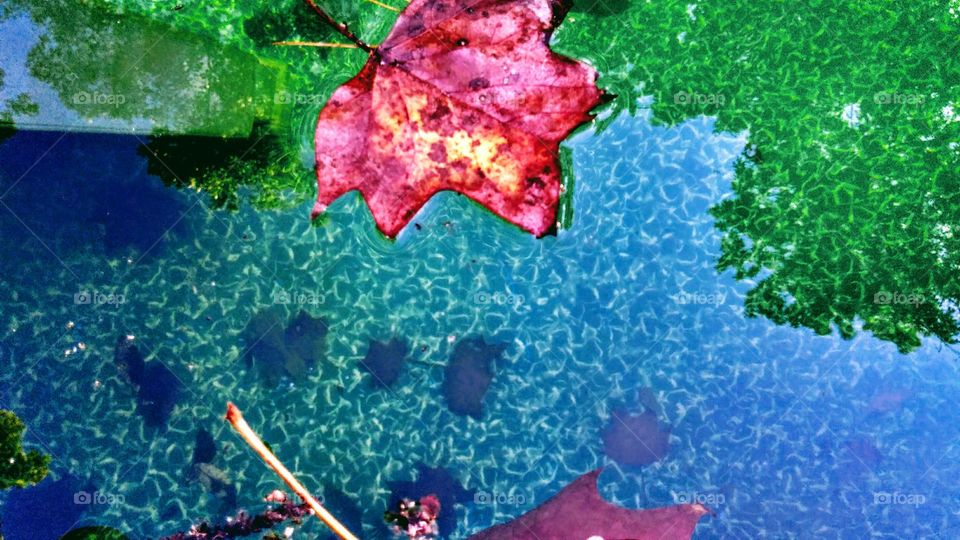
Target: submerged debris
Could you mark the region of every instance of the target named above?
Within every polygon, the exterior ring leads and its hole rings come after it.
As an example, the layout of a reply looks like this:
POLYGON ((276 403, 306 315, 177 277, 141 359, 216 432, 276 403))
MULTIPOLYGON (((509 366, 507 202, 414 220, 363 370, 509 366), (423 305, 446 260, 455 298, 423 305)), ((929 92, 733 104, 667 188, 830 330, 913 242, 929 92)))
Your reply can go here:
POLYGON ((468 415, 479 420, 482 413, 482 402, 491 384, 493 376, 493 363, 498 360, 506 349, 506 345, 498 343, 487 344, 482 337, 464 338, 456 345, 453 356, 444 373, 443 394, 451 411, 459 415, 468 415))
POLYGON ((366 356, 361 362, 362 367, 372 375, 372 382, 375 387, 384 388, 390 387, 399 377, 409 351, 409 346, 404 340, 394 337, 389 342, 371 341, 366 356))
POLYGON ((153 427, 165 426, 180 396, 181 384, 178 378, 161 362, 157 360, 146 362, 135 343, 135 338, 131 335, 119 336, 114 352, 114 362, 129 382, 137 388, 137 410, 144 418, 147 425, 153 427))
POLYGON ((205 428, 200 428, 197 432, 195 439, 195 445, 192 460, 192 464, 207 463, 212 463, 217 453, 215 442, 211 434, 205 428))
POLYGON ((635 466, 641 466, 648 465, 666 456, 669 451, 670 428, 662 426, 653 412, 647 411, 640 414, 630 414, 619 408, 613 412, 609 423, 603 432, 602 437, 605 454, 622 465, 635 466))
POLYGON ((238 494, 237 489, 232 480, 226 472, 213 464, 217 452, 214 439, 208 431, 202 428, 198 430, 192 459, 187 475, 188 479, 200 482, 206 491, 214 495, 221 503, 223 512, 231 512, 238 507, 237 500, 238 494))
POLYGON ((271 385, 277 385, 284 374, 295 381, 302 381, 307 377, 309 370, 323 358, 328 325, 323 318, 311 316, 301 310, 287 326, 279 313, 274 308, 256 313, 243 331, 243 337, 248 345, 244 357, 248 369, 256 368, 265 381, 271 385))

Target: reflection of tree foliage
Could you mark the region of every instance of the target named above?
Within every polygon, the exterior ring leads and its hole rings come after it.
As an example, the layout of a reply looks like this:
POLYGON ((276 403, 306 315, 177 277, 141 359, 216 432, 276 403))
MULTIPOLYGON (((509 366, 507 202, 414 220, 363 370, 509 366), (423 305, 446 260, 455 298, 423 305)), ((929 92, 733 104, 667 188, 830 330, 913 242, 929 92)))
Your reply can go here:
MULTIPOLYGON (((3 124, 13 124, 13 114, 22 115, 34 115, 38 113, 40 107, 25 93, 20 93, 16 97, 7 99, 4 103, 4 107, 0 107, 0 140, 12 134, 12 128, 3 124)), ((0 90, 3 89, 5 82, 5 72, 0 68, 0 90)))
POLYGON ((32 100, 28 94, 24 93, 20 93, 14 98, 6 100, 5 104, 7 108, 11 113, 19 115, 36 115, 39 111, 39 106, 32 100))
POLYGON ((643 93, 654 94, 654 120, 674 124, 699 114, 717 115, 717 130, 749 133, 749 145, 736 169, 734 196, 711 209, 723 238, 719 269, 734 269, 737 279, 759 279, 746 300, 747 313, 828 334, 834 325, 845 338, 853 335, 858 318, 865 329, 907 351, 919 345, 919 336, 931 335, 951 343, 957 338, 960 283, 960 121, 950 121, 953 108, 960 114, 960 22, 944 1, 886 2, 768 2, 726 0, 713 2, 633 2, 619 18, 579 16, 560 30, 556 42, 562 49, 591 60, 602 69, 601 83, 622 96, 615 108, 634 107, 634 83, 643 82, 643 93), (605 46, 597 47, 595 36, 611 36, 605 46))
POLYGON ((294 158, 284 152, 280 138, 264 123, 257 123, 250 136, 244 139, 191 136, 153 136, 138 152, 148 159, 148 172, 159 177, 169 186, 192 189, 205 192, 215 207, 231 209, 238 208, 243 190, 248 190, 252 201, 259 208, 274 208, 289 205, 292 200, 299 202, 300 198, 290 193, 303 193, 313 188, 313 174, 304 174, 294 158))
POLYGON ((630 4, 630 0, 572 0, 571 12, 575 14, 581 13, 593 16, 613 16, 621 14, 629 8, 630 4))
POLYGON ((49 456, 45 456, 34 450, 25 453, 21 445, 22 436, 26 428, 22 421, 12 411, 0 410, 0 490, 16 487, 25 487, 41 481, 48 473, 49 456))
MULTIPOLYGON (((256 58, 234 47, 227 47, 203 34, 197 35, 137 14, 116 15, 116 7, 98 0, 80 5, 68 5, 60 0, 44 0, 18 5, 47 30, 29 54, 30 74, 54 87, 64 104, 87 118, 150 118, 167 133, 185 132, 205 135, 158 135, 151 138, 141 153, 150 160, 149 170, 169 185, 206 191, 215 206, 234 209, 240 204, 241 194, 247 191, 256 207, 267 208, 300 203, 313 192, 312 174, 300 164, 298 142, 280 137, 280 127, 253 119, 271 113, 276 104, 275 89, 264 81, 256 58)), ((31 103, 19 97, 8 104, 20 113, 30 112, 31 103)))
MULTIPOLYGON (((33 19, 46 29, 28 56, 31 75, 53 87, 65 105, 86 118, 148 118, 164 129, 182 132, 221 134, 246 133, 261 102, 251 103, 250 94, 267 74, 252 56, 222 45, 208 38, 187 33, 136 15, 116 15, 105 2, 69 3, 56 0, 30 2, 25 8, 33 19)), ((268 105, 273 103, 271 94, 261 100, 268 105)))
POLYGON ((59 540, 127 540, 127 536, 112 527, 100 526, 83 526, 69 531, 59 540))
MULTIPOLYGON (((958 332, 954 305, 959 299, 957 228, 960 224, 960 122, 948 122, 949 111, 960 108, 960 23, 945 0, 834 2, 823 0, 788 2, 741 0, 631 2, 583 0, 553 38, 556 49, 594 64, 601 72, 600 84, 620 97, 611 105, 615 111, 635 108, 638 94, 653 94, 655 121, 674 124, 703 113, 717 116, 717 130, 749 132, 749 145, 737 168, 733 196, 712 209, 723 238, 719 269, 733 269, 739 279, 760 279, 747 298, 748 313, 826 333, 835 325, 845 337, 855 333, 854 320, 861 319, 866 329, 908 351, 917 345, 922 334, 952 341, 958 332), (847 106, 849 125, 840 117, 847 106)), ((265 55, 289 65, 287 90, 325 96, 356 72, 364 58, 354 50, 316 51, 267 45, 277 39, 327 40, 319 24, 313 31, 307 14, 292 2, 265 9, 262 4, 198 3, 173 13, 161 2, 122 2, 125 10, 265 55)), ((329 10, 373 43, 382 38, 396 15, 368 4, 341 0, 329 10)), ((231 187, 268 182, 266 174, 256 181, 226 174, 205 184, 219 204, 232 206, 231 187)), ((95 29, 104 22, 93 21, 78 23, 53 21, 47 46, 83 37, 84 24, 95 29)), ((109 60, 92 44, 71 48, 71 56, 89 50, 91 67, 109 60)), ((75 8, 49 9, 42 19, 77 17, 75 8)), ((213 167, 197 164, 195 170, 227 170, 229 159, 213 167)), ((69 55, 54 55, 44 61, 70 61, 69 55)))
MULTIPOLYGON (((213 136, 153 136, 142 153, 151 160, 149 170, 171 185, 203 190, 217 207, 234 208, 247 196, 260 208, 298 204, 315 192, 313 173, 301 163, 300 117, 315 119, 316 109, 336 86, 351 77, 364 60, 359 51, 274 47, 269 44, 277 40, 339 41, 300 0, 285 0, 276 4, 207 2, 186 5, 180 10, 171 10, 169 3, 92 0, 79 4, 56 0, 8 0, 4 12, 24 11, 47 30, 30 55, 31 74, 54 87, 66 105, 88 118, 153 118, 170 133, 187 132, 213 136), (250 71, 251 55, 270 65, 286 65, 282 91, 305 98, 300 101, 278 105, 276 89, 263 83, 258 74, 250 71), (266 126, 258 123, 251 134, 249 127, 253 118, 296 119, 297 127, 274 124, 268 135, 266 126), (74 102, 78 92, 101 96, 123 96, 123 103, 74 102), (255 112, 241 100, 253 94, 255 112), (218 137, 223 134, 242 135, 231 140, 218 137)), ((395 13, 349 0, 325 0, 320 3, 375 41, 391 25, 395 13)))
MULTIPOLYGON (((301 0, 290 1, 266 4, 243 22, 243 28, 246 35, 259 47, 267 47, 277 41, 334 41, 338 35, 328 26, 319 22, 315 13, 301 0)), ((339 16, 347 16, 356 12, 355 4, 351 4, 349 12, 339 16)), ((324 55, 329 51, 320 48, 317 52, 324 55)))

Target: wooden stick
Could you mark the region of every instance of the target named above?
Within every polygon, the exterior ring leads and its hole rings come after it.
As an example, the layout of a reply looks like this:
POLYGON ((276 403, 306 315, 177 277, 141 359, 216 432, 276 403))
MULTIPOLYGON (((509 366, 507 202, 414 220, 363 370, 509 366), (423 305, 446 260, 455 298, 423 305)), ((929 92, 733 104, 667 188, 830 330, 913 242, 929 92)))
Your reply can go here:
POLYGON ((341 48, 359 48, 354 44, 343 43, 323 42, 288 41, 282 41, 278 42, 273 42, 272 45, 279 46, 297 46, 318 47, 341 48))
POLYGON ((313 497, 309 492, 286 468, 264 444, 258 436, 245 421, 239 409, 232 403, 228 401, 226 418, 240 435, 297 495, 308 504, 317 516, 338 536, 344 540, 359 540, 313 497))

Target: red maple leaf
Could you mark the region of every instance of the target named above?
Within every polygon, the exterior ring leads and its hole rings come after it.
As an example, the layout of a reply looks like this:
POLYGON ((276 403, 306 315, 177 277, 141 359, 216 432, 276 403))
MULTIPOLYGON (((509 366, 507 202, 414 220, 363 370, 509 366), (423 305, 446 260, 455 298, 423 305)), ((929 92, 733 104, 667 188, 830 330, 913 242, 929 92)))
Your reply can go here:
POLYGON ((319 115, 316 136, 318 199, 312 213, 315 218, 334 200, 354 188, 362 193, 381 232, 394 238, 432 196, 441 190, 452 190, 470 197, 506 220, 539 237, 554 231, 561 184, 558 145, 572 130, 592 117, 587 113, 600 102, 603 93, 595 86, 596 72, 586 65, 555 53, 548 48, 549 37, 567 10, 560 0, 413 0, 399 17, 391 32, 378 48, 366 46, 340 24, 337 29, 371 54, 359 74, 336 90, 319 115))
POLYGON ((604 500, 597 490, 597 482, 601 469, 597 469, 579 477, 546 502, 529 512, 509 522, 492 527, 469 537, 468 540, 513 540, 586 539, 597 536, 609 540, 689 540, 700 518, 711 511, 701 504, 684 504, 644 510, 632 510, 614 505, 604 500))

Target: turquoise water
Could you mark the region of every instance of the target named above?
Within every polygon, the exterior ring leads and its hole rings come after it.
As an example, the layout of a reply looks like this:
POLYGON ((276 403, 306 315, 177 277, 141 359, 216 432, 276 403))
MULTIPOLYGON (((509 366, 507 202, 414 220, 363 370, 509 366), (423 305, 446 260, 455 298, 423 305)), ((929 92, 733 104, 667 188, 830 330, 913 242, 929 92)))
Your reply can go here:
MULTIPOLYGON (((717 512, 698 526, 696 538, 955 538, 959 467, 954 403, 960 391, 955 352, 933 340, 907 355, 863 332, 849 341, 744 316, 743 297, 752 284, 714 271, 720 240, 707 209, 730 195, 734 161, 745 145, 745 135, 716 133, 708 117, 667 128, 651 126, 647 108, 634 116, 622 115, 600 136, 588 129, 568 141, 577 174, 574 224, 554 238, 534 240, 457 195, 436 197, 394 244, 379 237, 363 204, 350 194, 333 205, 328 225, 313 229, 307 219, 309 204, 295 211, 227 213, 208 209, 201 194, 167 189, 147 173, 137 137, 19 132, 0 143, 0 363, 0 408, 12 409, 30 426, 25 442, 53 455, 52 477, 72 475, 118 500, 63 510, 85 523, 111 524, 140 539, 186 529, 195 519, 222 515, 221 503, 186 475, 197 429, 209 429, 219 446, 218 466, 238 485, 238 505, 254 508, 278 482, 221 420, 227 399, 236 402, 281 458, 313 490, 336 486, 362 509, 363 536, 381 538, 389 481, 413 480, 417 463, 445 467, 466 487, 493 495, 457 506, 455 539, 526 512, 584 472, 604 465, 603 494, 628 507, 654 507, 701 499, 717 512), (326 357, 304 381, 267 386, 241 360, 247 321, 266 308, 291 316, 302 309, 329 322, 326 357), (651 388, 672 431, 668 456, 639 470, 622 469, 605 457, 599 436, 617 406, 642 411, 636 392, 651 388), (444 368, 458 339, 478 335, 510 344, 496 370, 480 421, 451 414, 440 395, 444 368), (120 335, 132 335, 148 360, 163 362, 184 385, 166 430, 147 429, 135 409, 135 392, 113 365, 113 346, 120 335), (375 390, 359 364, 371 340, 406 339, 414 352, 392 390, 375 390), (115 304, 75 303, 80 293, 117 300, 115 304)), ((319 525, 307 524, 307 538, 321 534, 319 525)))

